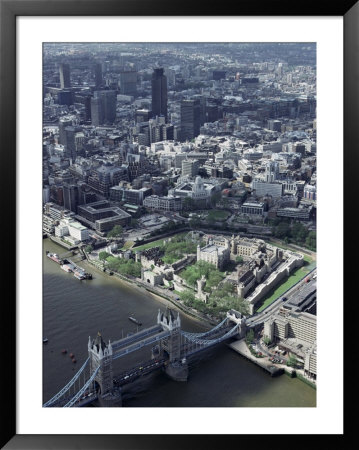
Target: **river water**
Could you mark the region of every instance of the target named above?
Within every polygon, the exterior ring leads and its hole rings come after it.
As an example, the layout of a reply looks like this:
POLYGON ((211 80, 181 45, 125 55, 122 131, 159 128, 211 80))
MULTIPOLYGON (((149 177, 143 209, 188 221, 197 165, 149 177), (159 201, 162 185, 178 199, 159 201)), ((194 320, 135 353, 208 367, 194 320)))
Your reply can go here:
MULTIPOLYGON (((73 376, 87 358, 87 345, 89 337, 94 338, 100 331, 105 341, 114 341, 136 330, 137 326, 128 320, 129 315, 134 315, 142 324, 141 329, 156 324, 158 309, 164 310, 170 303, 121 281, 116 277, 107 275, 85 262, 78 263, 93 275, 94 279, 81 281, 62 270, 59 265, 45 256, 46 250, 62 254, 67 251, 46 238, 43 242, 43 335, 49 339, 48 343, 43 345, 43 401, 45 402, 60 390, 73 376), (77 362, 73 364, 68 353, 74 353, 77 362), (67 354, 62 354, 62 349, 67 349, 67 354)), ((316 391, 298 379, 292 379, 285 375, 274 378, 258 367, 243 358, 223 343, 190 368, 189 379, 187 383, 178 383, 171 380, 161 371, 146 380, 145 390, 130 393, 123 401, 124 407, 279 407, 312 407, 316 405, 316 391)), ((182 328, 187 331, 201 331, 205 329, 201 323, 180 313, 182 328)), ((121 366, 114 368, 120 371, 138 361, 138 355, 132 354, 125 360, 117 360, 121 366)), ((142 354, 142 360, 150 359, 150 350, 142 354)))

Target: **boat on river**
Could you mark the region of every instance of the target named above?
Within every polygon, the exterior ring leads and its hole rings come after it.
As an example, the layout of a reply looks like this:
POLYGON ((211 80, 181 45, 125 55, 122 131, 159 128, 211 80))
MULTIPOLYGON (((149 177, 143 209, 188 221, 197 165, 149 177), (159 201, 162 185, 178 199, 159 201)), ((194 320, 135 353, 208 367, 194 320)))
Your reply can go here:
POLYGON ((127 318, 129 319, 129 320, 140 326, 143 324, 137 320, 137 319, 132 316, 131 316, 127 318))

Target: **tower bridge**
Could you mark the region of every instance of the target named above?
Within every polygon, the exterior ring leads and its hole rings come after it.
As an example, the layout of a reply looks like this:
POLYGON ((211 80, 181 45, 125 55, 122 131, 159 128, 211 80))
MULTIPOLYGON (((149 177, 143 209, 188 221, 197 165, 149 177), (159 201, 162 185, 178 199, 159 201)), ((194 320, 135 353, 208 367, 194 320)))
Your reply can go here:
POLYGON ((45 407, 82 407, 97 400, 98 406, 121 406, 122 400, 121 395, 122 387, 145 375, 161 368, 172 379, 178 381, 188 381, 188 360, 196 357, 199 353, 231 338, 243 338, 246 331, 246 320, 238 311, 230 310, 222 321, 212 329, 201 333, 191 333, 182 330, 179 313, 175 314, 169 307, 164 313, 159 310, 156 324, 150 327, 116 341, 106 343, 99 332, 95 339, 88 338, 88 357, 80 369, 70 381, 55 395, 42 406, 45 407), (151 346, 151 359, 144 362, 140 361, 131 368, 118 374, 114 374, 113 362, 143 348, 151 346))

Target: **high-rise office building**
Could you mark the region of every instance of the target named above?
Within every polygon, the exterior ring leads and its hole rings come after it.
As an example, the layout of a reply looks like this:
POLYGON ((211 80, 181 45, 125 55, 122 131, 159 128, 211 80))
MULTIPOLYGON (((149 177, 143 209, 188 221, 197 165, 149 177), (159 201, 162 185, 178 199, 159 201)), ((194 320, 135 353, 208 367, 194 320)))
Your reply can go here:
POLYGON ((181 100, 181 140, 191 140, 200 134, 200 99, 195 99, 191 100, 181 100))
POLYGON ((62 89, 71 87, 70 76, 70 68, 69 64, 63 63, 62 62, 59 66, 60 84, 60 86, 62 89))
POLYGON ((95 86, 96 89, 100 88, 102 85, 103 80, 102 73, 102 64, 100 63, 95 63, 93 69, 94 70, 95 86))
POLYGON ((154 116, 159 116, 163 115, 167 123, 167 78, 164 74, 164 68, 155 68, 152 77, 152 112, 154 116))
POLYGON ((77 213, 77 207, 79 203, 79 192, 78 187, 77 185, 65 183, 63 186, 63 191, 64 207, 69 210, 74 212, 77 213))
POLYGON ((91 101, 91 116, 93 126, 98 126, 107 123, 113 123, 116 118, 116 100, 117 102, 116 92, 113 90, 103 90, 94 92, 94 97, 91 101))
POLYGON ((67 145, 67 141, 65 128, 67 127, 71 127, 72 125, 72 119, 71 119, 67 117, 62 117, 64 118, 60 118, 59 123, 59 144, 66 146, 67 145))
POLYGON ((120 89, 121 94, 126 95, 130 95, 134 96, 137 95, 137 72, 135 71, 124 71, 120 72, 120 77, 119 81, 120 89))
POLYGON ((93 126, 99 126, 103 124, 104 123, 104 119, 103 108, 101 98, 92 98, 91 101, 91 121, 93 126))
POLYGON ((73 161, 74 163, 77 155, 76 144, 76 133, 77 133, 82 130, 81 129, 80 127, 70 126, 69 126, 65 128, 66 140, 66 153, 69 158, 71 158, 72 163, 73 161))

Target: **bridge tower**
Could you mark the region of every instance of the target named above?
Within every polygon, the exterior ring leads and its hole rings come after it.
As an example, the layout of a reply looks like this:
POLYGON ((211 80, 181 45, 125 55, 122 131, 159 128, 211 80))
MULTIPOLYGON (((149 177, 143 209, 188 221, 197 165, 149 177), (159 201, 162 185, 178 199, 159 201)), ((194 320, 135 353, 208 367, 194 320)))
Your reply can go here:
POLYGON ((170 332, 170 336, 167 338, 161 341, 161 353, 167 352, 169 360, 165 367, 165 370, 168 376, 177 381, 187 381, 188 375, 188 366, 185 358, 181 358, 181 320, 178 312, 176 317, 173 311, 169 308, 167 308, 165 313, 158 311, 157 323, 161 325, 163 329, 170 332))
POLYGON ((98 396, 101 406, 119 406, 117 404, 120 400, 120 394, 114 392, 113 379, 113 370, 112 366, 113 356, 113 351, 111 343, 106 344, 104 341, 100 332, 97 335, 92 341, 89 336, 88 347, 88 351, 90 359, 90 374, 99 367, 99 370, 95 378, 100 387, 100 392, 98 396))

